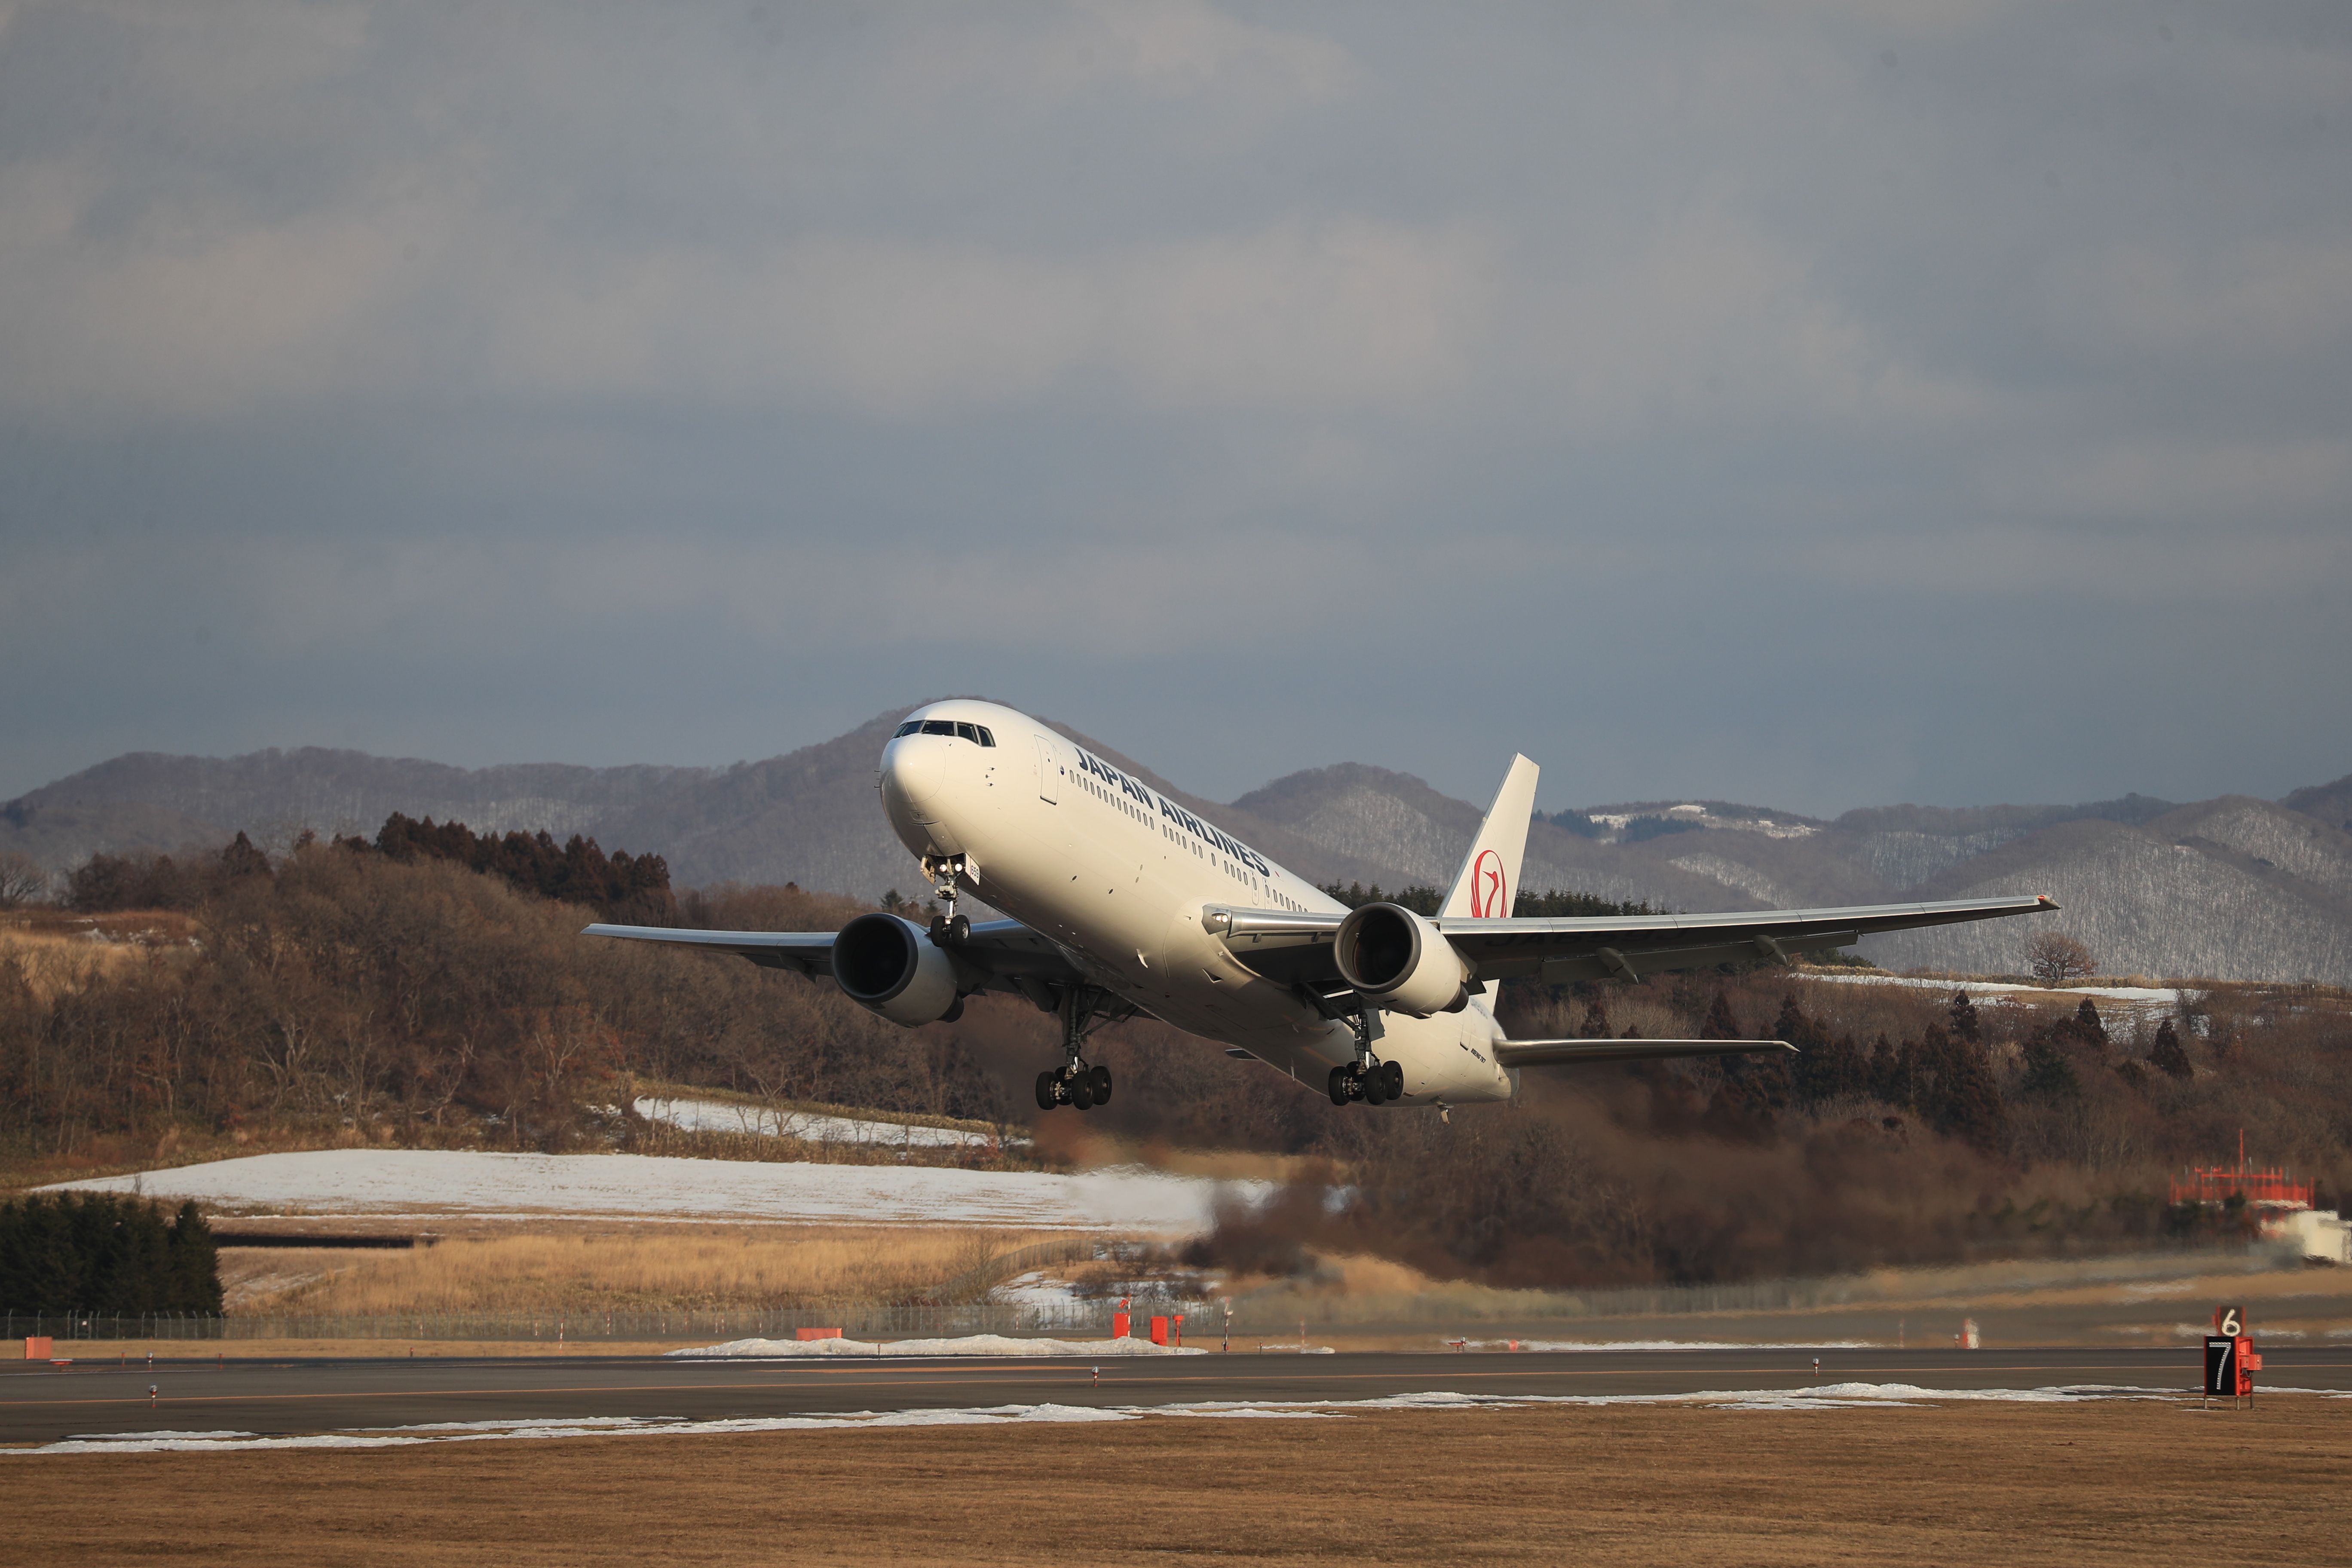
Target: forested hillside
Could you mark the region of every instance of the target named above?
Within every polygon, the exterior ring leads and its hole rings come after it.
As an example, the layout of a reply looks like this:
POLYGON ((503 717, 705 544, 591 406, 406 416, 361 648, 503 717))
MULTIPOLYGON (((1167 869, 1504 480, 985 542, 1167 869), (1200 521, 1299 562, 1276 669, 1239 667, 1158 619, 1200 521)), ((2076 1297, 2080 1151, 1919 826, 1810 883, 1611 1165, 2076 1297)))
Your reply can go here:
MULTIPOLYGON (((567 849, 499 862, 472 836, 424 836, 449 852, 398 857, 370 842, 313 843, 272 858, 244 844, 178 868, 179 911, 20 912, 0 925, 0 1149, 18 1170, 42 1173, 320 1142, 582 1150, 628 1146, 642 1131, 619 1115, 633 1079, 708 1085, 772 1097, 1034 1123, 1041 1157, 1099 1131, 1155 1144, 1307 1155, 1357 1198, 1336 1215, 1317 1199, 1228 1229, 1214 1245, 1232 1257, 1277 1257, 1308 1240, 1396 1256, 1441 1275, 1546 1285, 1712 1279, 2074 1246, 2145 1244, 2200 1222, 2164 1200, 2169 1174, 2232 1152, 2240 1128, 2258 1156, 2322 1180, 2329 1202, 2352 1184, 2352 1019, 2340 992, 2224 985, 2127 1016, 2058 994, 2049 1005, 1956 1006, 1950 994, 1762 967, 1561 988, 1506 986, 1504 1017, 1522 1036, 1784 1037, 1806 1047, 1797 1061, 1529 1070, 1518 1104, 1433 1114, 1332 1107, 1324 1094, 1149 1020, 1107 1031, 1094 1049, 1120 1084, 1112 1104, 1087 1114, 1035 1112, 1025 1085, 1055 1054, 1054 1023, 1024 1002, 981 997, 955 1023, 904 1031, 848 1003, 826 984, 732 960, 581 938, 610 885, 562 873, 567 849)), ((671 892, 684 923, 777 929, 828 929, 860 906, 789 887, 671 892)))

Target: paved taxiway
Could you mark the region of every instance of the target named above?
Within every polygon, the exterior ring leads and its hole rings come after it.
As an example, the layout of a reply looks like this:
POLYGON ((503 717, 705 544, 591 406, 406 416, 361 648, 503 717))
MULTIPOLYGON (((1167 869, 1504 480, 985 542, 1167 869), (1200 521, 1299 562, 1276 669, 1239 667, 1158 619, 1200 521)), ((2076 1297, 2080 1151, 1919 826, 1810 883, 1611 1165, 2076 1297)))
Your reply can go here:
MULTIPOLYGON (((595 1417, 706 1419, 1045 1404, 1136 1406, 1215 1401, 1359 1400, 1437 1391, 1480 1394, 1648 1394, 1804 1387, 1814 1381, 1812 1355, 1821 1355, 1820 1381, 1900 1384, 1954 1390, 2107 1384, 2194 1393, 2200 1374, 2197 1347, 2159 1350, 1728 1350, 1528 1353, 1222 1354, 1129 1360, 1083 1361, 982 1360, 779 1362, 583 1357, 576 1359, 236 1359, 144 1363, 0 1366, 0 1443, 49 1442, 68 1436, 160 1430, 299 1433, 434 1423, 595 1417)), ((2352 1391, 2352 1349, 2264 1347, 2263 1384, 2352 1391)))

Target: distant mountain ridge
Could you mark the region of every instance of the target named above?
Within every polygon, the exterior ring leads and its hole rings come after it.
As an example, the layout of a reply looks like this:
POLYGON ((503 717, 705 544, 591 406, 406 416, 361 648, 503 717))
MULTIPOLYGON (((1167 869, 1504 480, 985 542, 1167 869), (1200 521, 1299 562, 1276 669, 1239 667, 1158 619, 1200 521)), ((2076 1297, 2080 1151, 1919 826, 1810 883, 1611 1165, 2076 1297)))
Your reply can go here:
MULTIPOLYGON (((2051 893, 2066 908, 2053 922, 2001 921, 1874 939, 1863 951, 1888 966, 2019 973, 2031 927, 2063 929, 2086 942, 2108 973, 2352 984, 2352 775, 2271 802, 2239 795, 2182 805, 2139 795, 2069 806, 1864 807, 1829 821, 1723 801, 1651 802, 1590 808, 1595 837, 1538 817, 1530 825, 1523 886, 1570 889, 1686 910, 1879 902, 2017 891, 2051 893), (1680 830, 1635 838, 1637 818, 1669 818, 1680 830)), ((681 884, 784 881, 873 899, 887 889, 918 891, 920 876, 883 820, 875 795, 875 759, 905 709, 894 709, 844 734, 774 758, 722 768, 527 764, 475 769, 313 748, 214 759, 133 752, 0 805, 0 847, 61 872, 91 855, 216 844, 239 830, 280 846, 301 831, 372 833, 392 811, 463 821, 480 831, 583 832, 610 848, 664 854, 681 884)), ((1053 726, 1309 879, 1398 886, 1449 881, 1475 832, 1483 805, 1448 798, 1414 776, 1355 762, 1294 773, 1223 805, 1194 796, 1099 741, 1053 726)))

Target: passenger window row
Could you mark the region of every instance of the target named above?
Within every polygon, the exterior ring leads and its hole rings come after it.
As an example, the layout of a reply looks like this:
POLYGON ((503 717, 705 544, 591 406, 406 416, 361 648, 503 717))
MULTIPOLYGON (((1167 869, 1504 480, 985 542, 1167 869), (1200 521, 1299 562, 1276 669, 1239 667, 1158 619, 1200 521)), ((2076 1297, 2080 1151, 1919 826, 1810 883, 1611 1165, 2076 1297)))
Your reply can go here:
POLYGON ((946 736, 964 739, 984 747, 993 748, 996 744, 992 733, 987 727, 960 721, 908 720, 894 731, 893 739, 916 734, 946 736))

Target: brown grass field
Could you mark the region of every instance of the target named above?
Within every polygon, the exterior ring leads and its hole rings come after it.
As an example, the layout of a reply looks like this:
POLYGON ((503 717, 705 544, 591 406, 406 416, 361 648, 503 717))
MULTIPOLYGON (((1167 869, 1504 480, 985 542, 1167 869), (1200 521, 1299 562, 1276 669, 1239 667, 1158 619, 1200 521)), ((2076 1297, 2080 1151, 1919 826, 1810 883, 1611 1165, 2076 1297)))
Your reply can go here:
POLYGON ((343 1315, 552 1312, 783 1306, 842 1300, 896 1300, 910 1297, 1045 1236, 1042 1233, 935 1227, 712 1226, 552 1228, 519 1235, 459 1237, 408 1251, 226 1249, 223 1276, 233 1311, 343 1315))
POLYGON ((1677 1564, 2312 1564, 2352 1562, 2352 1405, 2309 1396, 2272 1395, 2250 1412, 2200 1412, 2194 1404, 1987 1405, 1785 1414, 1669 1407, 1373 1413, 1341 1420, 1147 1418, 1131 1424, 457 1443, 412 1449, 249 1454, 5 1457, 11 1562, 64 1564, 194 1561, 276 1564, 1125 1563, 1207 1557, 1270 1563, 1531 1562, 1677 1564))
POLYGON ((11 911, 0 923, 0 963, 14 963, 41 1004, 100 980, 120 979, 150 963, 181 963, 192 957, 193 921, 184 914, 149 911, 80 917, 49 910, 11 911))

